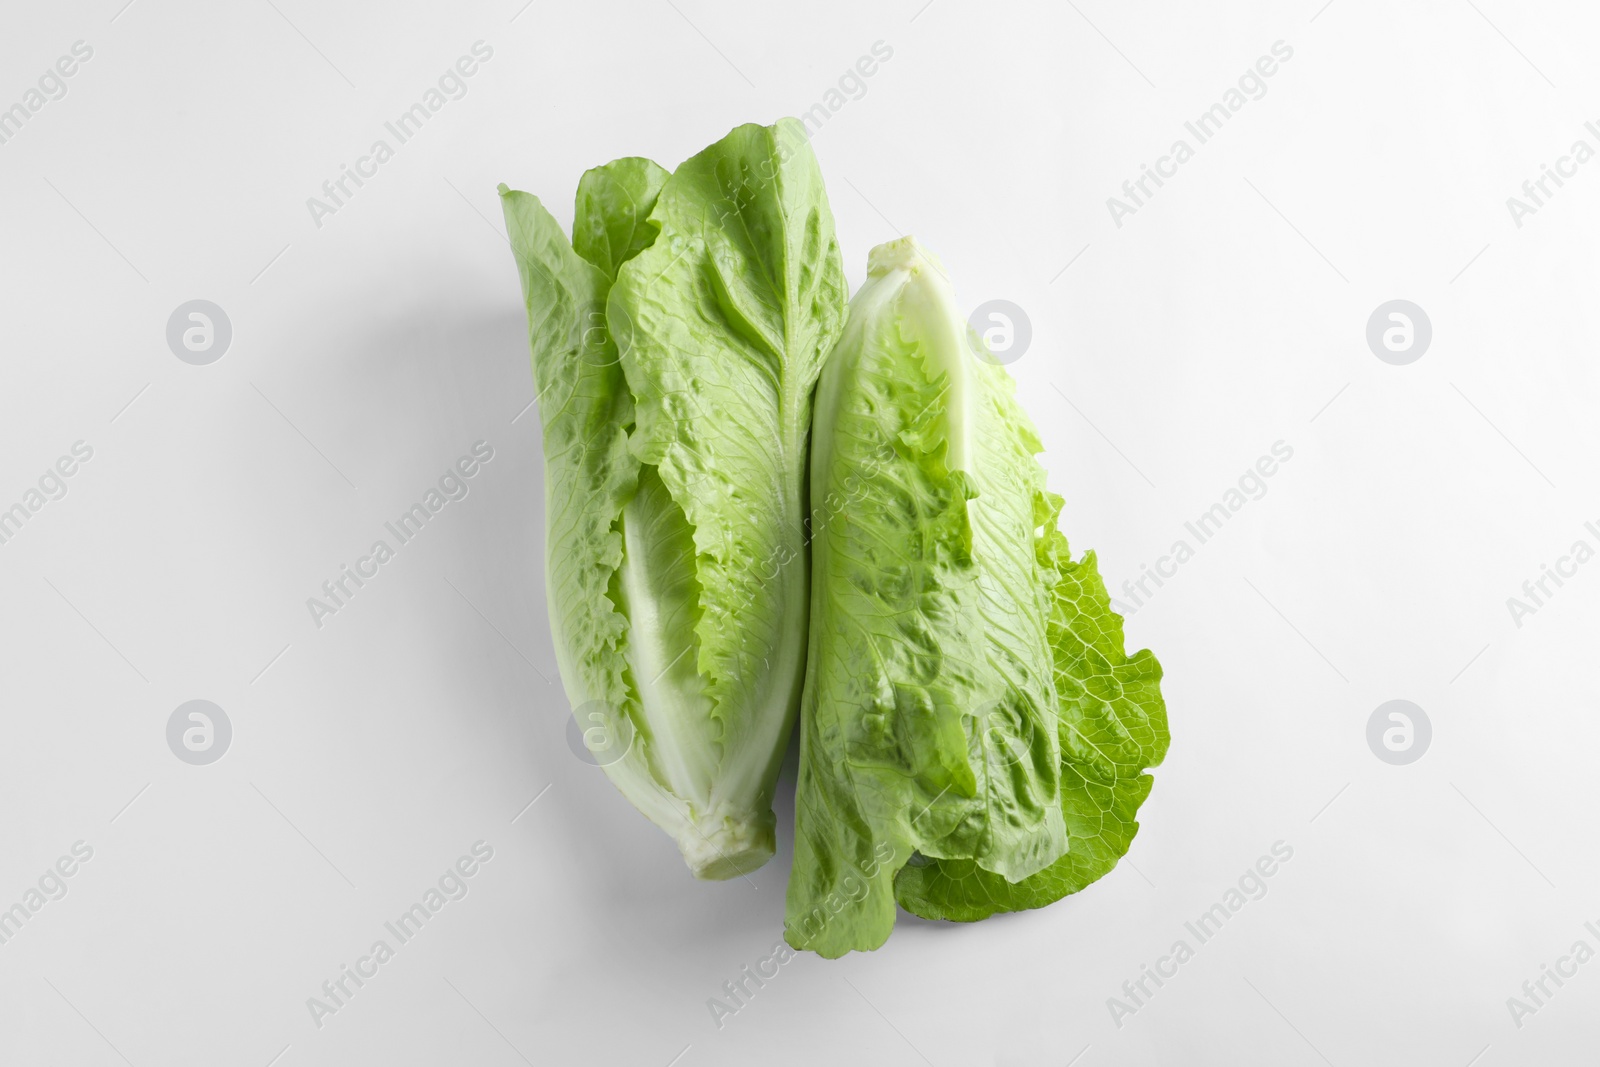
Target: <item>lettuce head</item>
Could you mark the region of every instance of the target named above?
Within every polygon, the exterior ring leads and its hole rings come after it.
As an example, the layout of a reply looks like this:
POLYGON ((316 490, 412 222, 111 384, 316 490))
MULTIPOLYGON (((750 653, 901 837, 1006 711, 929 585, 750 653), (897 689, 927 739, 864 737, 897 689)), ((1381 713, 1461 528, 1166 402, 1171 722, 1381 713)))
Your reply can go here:
POLYGON ((808 614, 807 461, 813 388, 846 317, 846 287, 823 181, 800 124, 787 118, 772 127, 741 126, 670 173, 646 159, 622 159, 585 173, 579 188, 571 242, 535 195, 501 188, 502 204, 524 294, 544 447, 547 604, 563 686, 610 779, 635 807, 673 837, 695 876, 723 880, 755 869, 774 853, 773 787, 801 697, 808 614))
POLYGON ((813 542, 810 636, 802 710, 794 863, 787 898, 788 943, 831 957, 883 944, 899 906, 921 916, 970 921, 1001 911, 1042 906, 1101 877, 1127 849, 1137 826, 1133 818, 1168 743, 1159 666, 1148 650, 1129 657, 1091 553, 1075 563, 1056 524, 1063 500, 1046 489, 1037 434, 1016 400, 1013 381, 967 328, 941 263, 909 237, 873 249, 866 283, 851 300, 848 323, 822 372, 817 391, 811 465, 813 542))

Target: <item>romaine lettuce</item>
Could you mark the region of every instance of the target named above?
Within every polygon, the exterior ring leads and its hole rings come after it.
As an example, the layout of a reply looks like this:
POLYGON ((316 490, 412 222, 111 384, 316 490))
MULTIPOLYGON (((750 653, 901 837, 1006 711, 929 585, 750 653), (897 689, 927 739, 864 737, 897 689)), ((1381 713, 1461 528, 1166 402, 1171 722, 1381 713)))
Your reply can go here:
POLYGON ((908 237, 872 250, 867 283, 851 301, 849 321, 819 381, 812 444, 813 567, 811 636, 803 701, 794 865, 787 898, 786 939, 828 957, 881 945, 892 929, 896 903, 930 918, 976 919, 999 910, 1039 906, 1100 876, 1125 850, 1150 779, 1139 771, 1159 760, 1167 739, 1156 663, 1147 651, 1127 660, 1091 555, 1075 565, 1055 524, 1062 500, 1046 491, 1037 438, 1002 367, 977 355, 940 263, 908 237))
POLYGON ((622 160, 588 173, 580 187, 572 244, 534 196, 501 189, 504 210, 524 289, 545 446, 547 598, 561 674, 572 706, 628 742, 625 751, 603 762, 606 772, 634 805, 672 836, 696 877, 729 878, 760 866, 774 851, 773 785, 798 707, 807 627, 806 462, 813 385, 845 318, 845 282, 821 176, 799 123, 787 118, 772 127, 742 126, 668 174, 646 160, 622 160))

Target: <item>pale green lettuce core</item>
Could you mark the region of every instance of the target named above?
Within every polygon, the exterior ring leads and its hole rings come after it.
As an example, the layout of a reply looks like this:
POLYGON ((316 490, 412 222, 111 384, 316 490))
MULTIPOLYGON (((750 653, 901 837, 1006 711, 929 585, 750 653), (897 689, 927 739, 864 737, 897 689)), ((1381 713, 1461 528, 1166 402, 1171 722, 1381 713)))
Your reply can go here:
POLYGON ((509 232, 523 281, 545 444, 547 600, 563 682, 575 710, 598 713, 632 744, 604 770, 634 805, 675 839, 690 869, 700 878, 729 878, 760 866, 774 852, 773 786, 799 703, 807 622, 806 465, 812 389, 845 317, 845 284, 822 180, 799 123, 785 119, 773 127, 743 126, 668 174, 647 160, 621 160, 584 175, 571 244, 534 197, 501 189, 509 232))
POLYGON ((881 945, 892 929, 896 903, 923 916, 966 919, 1046 903, 1104 873, 1126 849, 1149 779, 1138 771, 1158 761, 1167 741, 1156 665, 1148 652, 1122 657, 1120 628, 1089 557, 1074 565, 1056 523, 1061 500, 1046 490, 1039 443, 1004 368, 978 357, 941 264, 908 237, 873 250, 867 282, 851 302, 849 323, 824 369, 817 392, 812 461, 813 566, 811 631, 803 705, 794 866, 788 891, 786 939, 828 957, 881 945))

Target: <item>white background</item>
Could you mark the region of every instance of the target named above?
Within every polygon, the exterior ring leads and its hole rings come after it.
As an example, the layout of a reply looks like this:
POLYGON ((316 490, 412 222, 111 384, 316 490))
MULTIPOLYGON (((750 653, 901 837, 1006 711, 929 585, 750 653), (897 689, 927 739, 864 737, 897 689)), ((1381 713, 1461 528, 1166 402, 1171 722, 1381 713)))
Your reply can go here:
POLYGON ((15 503, 79 439, 94 455, 0 552, 0 907, 10 906, 79 839, 95 854, 0 952, 0 1062, 19 1065, 674 1064, 1554 1064, 1593 1055, 1600 963, 1589 963, 1518 1029, 1505 1002, 1600 920, 1594 659, 1600 564, 1587 565, 1518 628, 1505 603, 1598 520, 1595 257, 1600 162, 1590 164, 1518 228, 1505 203, 1600 117, 1596 14, 1583 5, 1472 0, 1126 5, 947 1, 763 6, 695 0, 438 4, 78 0, 10 9, 0 41, 0 107, 11 105, 79 39, 94 55, 0 152, 0 508, 15 503), (675 165, 737 124, 806 111, 878 40, 894 54, 814 136, 853 285, 873 244, 912 232, 945 259, 965 304, 1003 297, 1027 309, 1034 340, 1012 369, 1042 433, 1073 546, 1095 549, 1112 588, 1154 562, 1279 439, 1294 458, 1129 621, 1130 647, 1152 647, 1164 665, 1173 741, 1128 860, 1091 889, 1044 910, 956 928, 904 918, 884 949, 831 962, 799 956, 719 1030, 705 1002, 780 938, 792 803, 781 802, 779 856, 746 881, 694 883, 670 843, 570 752, 542 598, 541 454, 518 287, 494 192, 497 181, 541 194, 564 223, 582 170, 623 154, 675 165), (478 439, 496 454, 452 505, 319 629, 305 604, 478 439), (305 1004, 478 839, 495 849, 469 888, 319 1029, 305 1004), (1120 1028, 1106 1004, 1279 839, 1295 853, 1253 901, 1120 1028), (1294 56, 1143 208, 1116 227, 1105 203, 1281 39, 1294 56), (305 203, 480 39, 494 57, 335 214, 315 226, 305 203), (166 746, 168 716, 195 697, 225 708, 235 736, 219 763, 190 767, 166 746), (1390 767, 1367 748, 1368 716, 1395 697, 1425 708, 1435 737, 1420 762, 1390 767), (195 297, 226 309, 234 340, 211 366, 180 363, 164 340, 168 315, 195 297), (1371 311, 1401 297, 1432 318, 1432 347, 1408 367, 1381 363, 1364 340, 1371 311))

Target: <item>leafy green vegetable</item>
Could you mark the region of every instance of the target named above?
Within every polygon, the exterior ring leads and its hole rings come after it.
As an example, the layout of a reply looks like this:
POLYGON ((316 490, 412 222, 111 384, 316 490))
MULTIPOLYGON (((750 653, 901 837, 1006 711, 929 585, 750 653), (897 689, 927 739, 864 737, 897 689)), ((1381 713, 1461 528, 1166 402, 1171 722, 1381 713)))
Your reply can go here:
POLYGON ((941 267, 909 238, 873 250, 867 284, 852 301, 850 322, 819 384, 813 456, 813 622, 803 712, 795 861, 788 894, 787 938, 829 957, 882 944, 894 920, 893 873, 914 855, 972 861, 1015 882, 1055 862, 1067 846, 1060 804, 1057 700, 1046 621, 1056 573, 1035 545, 1046 499, 1033 431, 1012 399, 1009 377, 974 358, 941 267))
POLYGON ((883 944, 899 906, 923 916, 964 921, 1047 904, 1102 877, 1127 850, 1168 740, 1159 666, 1147 650, 1129 657, 1092 553, 1074 562, 1036 455, 1042 448, 1006 374, 962 321, 942 267, 910 238, 877 247, 846 319, 845 282, 823 183, 800 124, 788 118, 771 127, 741 126, 670 173, 645 158, 619 159, 582 176, 571 241, 535 196, 499 188, 526 306, 545 453, 547 603, 563 682, 591 751, 629 801, 673 838, 696 877, 725 879, 756 868, 774 852, 773 785, 797 711, 802 717, 794 867, 788 891, 785 937, 829 957, 883 944))
POLYGON ((976 356, 942 267, 909 237, 873 250, 868 281, 851 302, 850 320, 819 382, 812 462, 813 524, 812 630, 803 703, 795 862, 788 892, 786 938, 828 957, 881 945, 892 929, 896 903, 927 917, 967 919, 1047 903, 1103 874, 1127 848, 1150 779, 1138 772, 1158 760, 1166 742, 1156 663, 1147 651, 1127 661, 1121 654, 1121 630, 1089 557, 1074 564, 1056 522, 1062 500, 1046 491, 1038 440, 1002 367, 976 356))
POLYGON ((671 176, 646 160, 621 160, 588 173, 581 184, 571 245, 534 196, 501 190, 508 228, 522 277, 545 443, 547 597, 563 682, 579 719, 599 720, 612 745, 602 765, 629 800, 675 839, 690 869, 701 878, 729 878, 760 866, 774 851, 773 785, 799 702, 807 624, 806 465, 813 385, 845 318, 845 282, 822 180, 799 123, 786 118, 773 127, 743 126, 686 162, 671 176))

